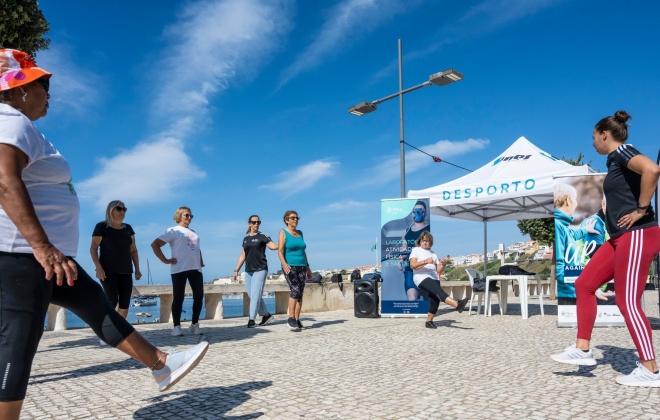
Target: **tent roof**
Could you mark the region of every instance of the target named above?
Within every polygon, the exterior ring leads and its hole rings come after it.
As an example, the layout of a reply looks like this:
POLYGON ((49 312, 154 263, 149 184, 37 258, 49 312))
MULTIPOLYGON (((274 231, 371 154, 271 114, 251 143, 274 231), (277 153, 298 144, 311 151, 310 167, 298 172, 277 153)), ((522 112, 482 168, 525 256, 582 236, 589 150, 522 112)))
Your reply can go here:
POLYGON ((552 217, 554 209, 553 199, 554 177, 572 175, 583 175, 593 172, 587 165, 575 166, 558 159, 538 148, 524 137, 521 137, 496 158, 474 172, 444 184, 421 190, 410 190, 407 198, 430 198, 431 213, 448 217, 482 221, 511 220, 552 217))

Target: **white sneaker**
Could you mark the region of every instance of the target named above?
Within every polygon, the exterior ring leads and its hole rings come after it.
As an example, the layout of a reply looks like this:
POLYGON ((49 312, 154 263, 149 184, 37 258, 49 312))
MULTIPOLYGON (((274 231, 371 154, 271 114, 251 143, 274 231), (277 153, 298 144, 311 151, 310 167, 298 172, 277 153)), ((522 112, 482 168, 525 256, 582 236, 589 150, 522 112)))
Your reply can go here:
POLYGON ((152 370, 153 377, 156 381, 161 392, 166 390, 175 384, 194 368, 203 357, 208 349, 209 343, 202 340, 199 344, 185 352, 174 351, 168 354, 163 368, 158 370, 152 370))
POLYGON ((180 326, 174 326, 174 327, 171 333, 172 336, 182 336, 184 335, 180 326))
POLYGON ((587 353, 578 348, 574 345, 571 346, 566 348, 563 353, 555 354, 550 356, 552 360, 563 363, 571 364, 576 365, 593 366, 597 364, 596 360, 594 359, 593 354, 591 348, 587 353))
POLYGON ((660 387, 660 373, 655 374, 651 372, 638 361, 637 364, 637 368, 632 371, 629 375, 620 376, 615 379, 618 384, 630 386, 651 387, 660 387))
POLYGON ((201 335, 202 333, 200 330, 199 324, 197 323, 190 325, 189 330, 195 335, 201 335))

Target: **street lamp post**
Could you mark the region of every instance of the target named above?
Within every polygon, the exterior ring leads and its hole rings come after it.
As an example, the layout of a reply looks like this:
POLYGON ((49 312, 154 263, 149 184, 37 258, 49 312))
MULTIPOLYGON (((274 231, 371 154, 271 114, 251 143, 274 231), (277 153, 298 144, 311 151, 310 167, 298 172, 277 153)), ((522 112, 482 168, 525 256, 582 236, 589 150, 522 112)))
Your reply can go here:
POLYGON ((409 92, 431 85, 443 86, 463 79, 463 75, 457 71, 450 68, 441 72, 430 75, 429 80, 425 82, 407 89, 403 89, 402 49, 402 43, 400 38, 398 41, 398 59, 399 81, 399 91, 383 98, 368 102, 362 102, 348 109, 349 113, 359 116, 375 111, 378 104, 398 96, 399 102, 400 140, 400 160, 401 182, 401 197, 405 199, 405 153, 404 148, 405 144, 404 133, 404 128, 403 95, 409 92))

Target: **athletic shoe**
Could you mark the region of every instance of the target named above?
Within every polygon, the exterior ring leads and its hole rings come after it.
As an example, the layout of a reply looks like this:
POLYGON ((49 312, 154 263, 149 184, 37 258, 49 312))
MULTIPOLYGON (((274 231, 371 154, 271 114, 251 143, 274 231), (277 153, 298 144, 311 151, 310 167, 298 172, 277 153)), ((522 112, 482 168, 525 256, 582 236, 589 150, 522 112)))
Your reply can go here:
POLYGON ((106 342, 101 339, 99 339, 99 345, 102 346, 108 346, 108 344, 106 342))
POLYGON ((299 329, 302 329, 300 330, 304 329, 304 327, 302 323, 301 324, 300 320, 296 320, 296 323, 299 329))
POLYGON ((621 385, 645 387, 660 387, 660 373, 653 373, 646 368, 638 361, 637 363, 637 367, 628 375, 616 377, 616 382, 621 385))
POLYGON ((248 328, 255 328, 256 326, 256 325, 255 321, 250 319, 248 322, 247 327, 248 328))
POLYGON ((299 329, 298 325, 295 318, 288 318, 288 321, 287 321, 289 329, 292 331, 298 331, 299 329))
POLYGON ((585 352, 578 348, 574 345, 566 348, 563 353, 555 354, 550 356, 552 360, 563 363, 571 364, 576 365, 593 366, 597 364, 597 363, 593 356, 592 350, 585 352))
POLYGON ((425 326, 427 328, 433 329, 437 329, 437 325, 432 321, 426 321, 425 326))
POLYGON ((168 354, 165 362, 165 366, 161 369, 152 371, 153 376, 156 381, 161 392, 166 390, 175 384, 194 368, 204 356, 209 346, 208 342, 202 340, 199 344, 185 352, 174 351, 168 354))
POLYGON ((202 333, 200 330, 199 323, 195 323, 190 325, 189 330, 195 335, 201 335, 202 333))
POLYGON ((464 298, 464 299, 459 301, 457 306, 456 309, 459 313, 462 313, 468 301, 468 298, 464 298))
POLYGON ((271 314, 269 313, 263 316, 261 322, 257 325, 262 326, 263 326, 270 322, 274 319, 274 316, 271 314))
POLYGON ((182 336, 184 335, 180 326, 177 325, 176 327, 175 325, 171 333, 172 336, 182 336))

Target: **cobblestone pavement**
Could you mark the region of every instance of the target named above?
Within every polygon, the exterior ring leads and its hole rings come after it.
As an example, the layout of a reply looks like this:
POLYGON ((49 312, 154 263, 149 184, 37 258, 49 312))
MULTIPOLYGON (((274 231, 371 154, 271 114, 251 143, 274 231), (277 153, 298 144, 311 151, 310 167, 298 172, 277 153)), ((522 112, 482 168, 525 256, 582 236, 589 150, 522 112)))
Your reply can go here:
MULTIPOLYGON (((636 353, 626 328, 595 329, 593 344, 598 366, 580 367, 555 363, 548 357, 574 342, 575 328, 556 328, 557 306, 546 304, 543 318, 536 303, 530 304, 530 319, 521 320, 518 300, 513 298, 507 315, 501 316, 495 304, 492 318, 458 313, 443 305, 436 321, 441 327, 437 331, 424 328, 424 319, 399 318, 357 319, 351 310, 306 314, 301 319, 309 328, 297 333, 287 330, 285 315, 278 315, 273 323, 261 328, 246 329, 246 318, 202 322, 203 338, 211 343, 209 351, 197 368, 168 392, 159 393, 148 369, 111 347, 101 347, 90 329, 45 333, 36 356, 23 413, 23 418, 50 419, 200 419, 329 419, 523 418, 527 419, 608 418, 660 418, 660 389, 617 386, 615 376, 628 373, 635 367, 636 353)), ((168 324, 137 325, 137 329, 160 348, 186 348, 201 340, 187 331, 185 337, 171 337, 168 324)), ((645 293, 647 314, 658 317, 657 292, 645 293)), ((660 334, 654 330, 655 349, 660 349, 660 334)))

